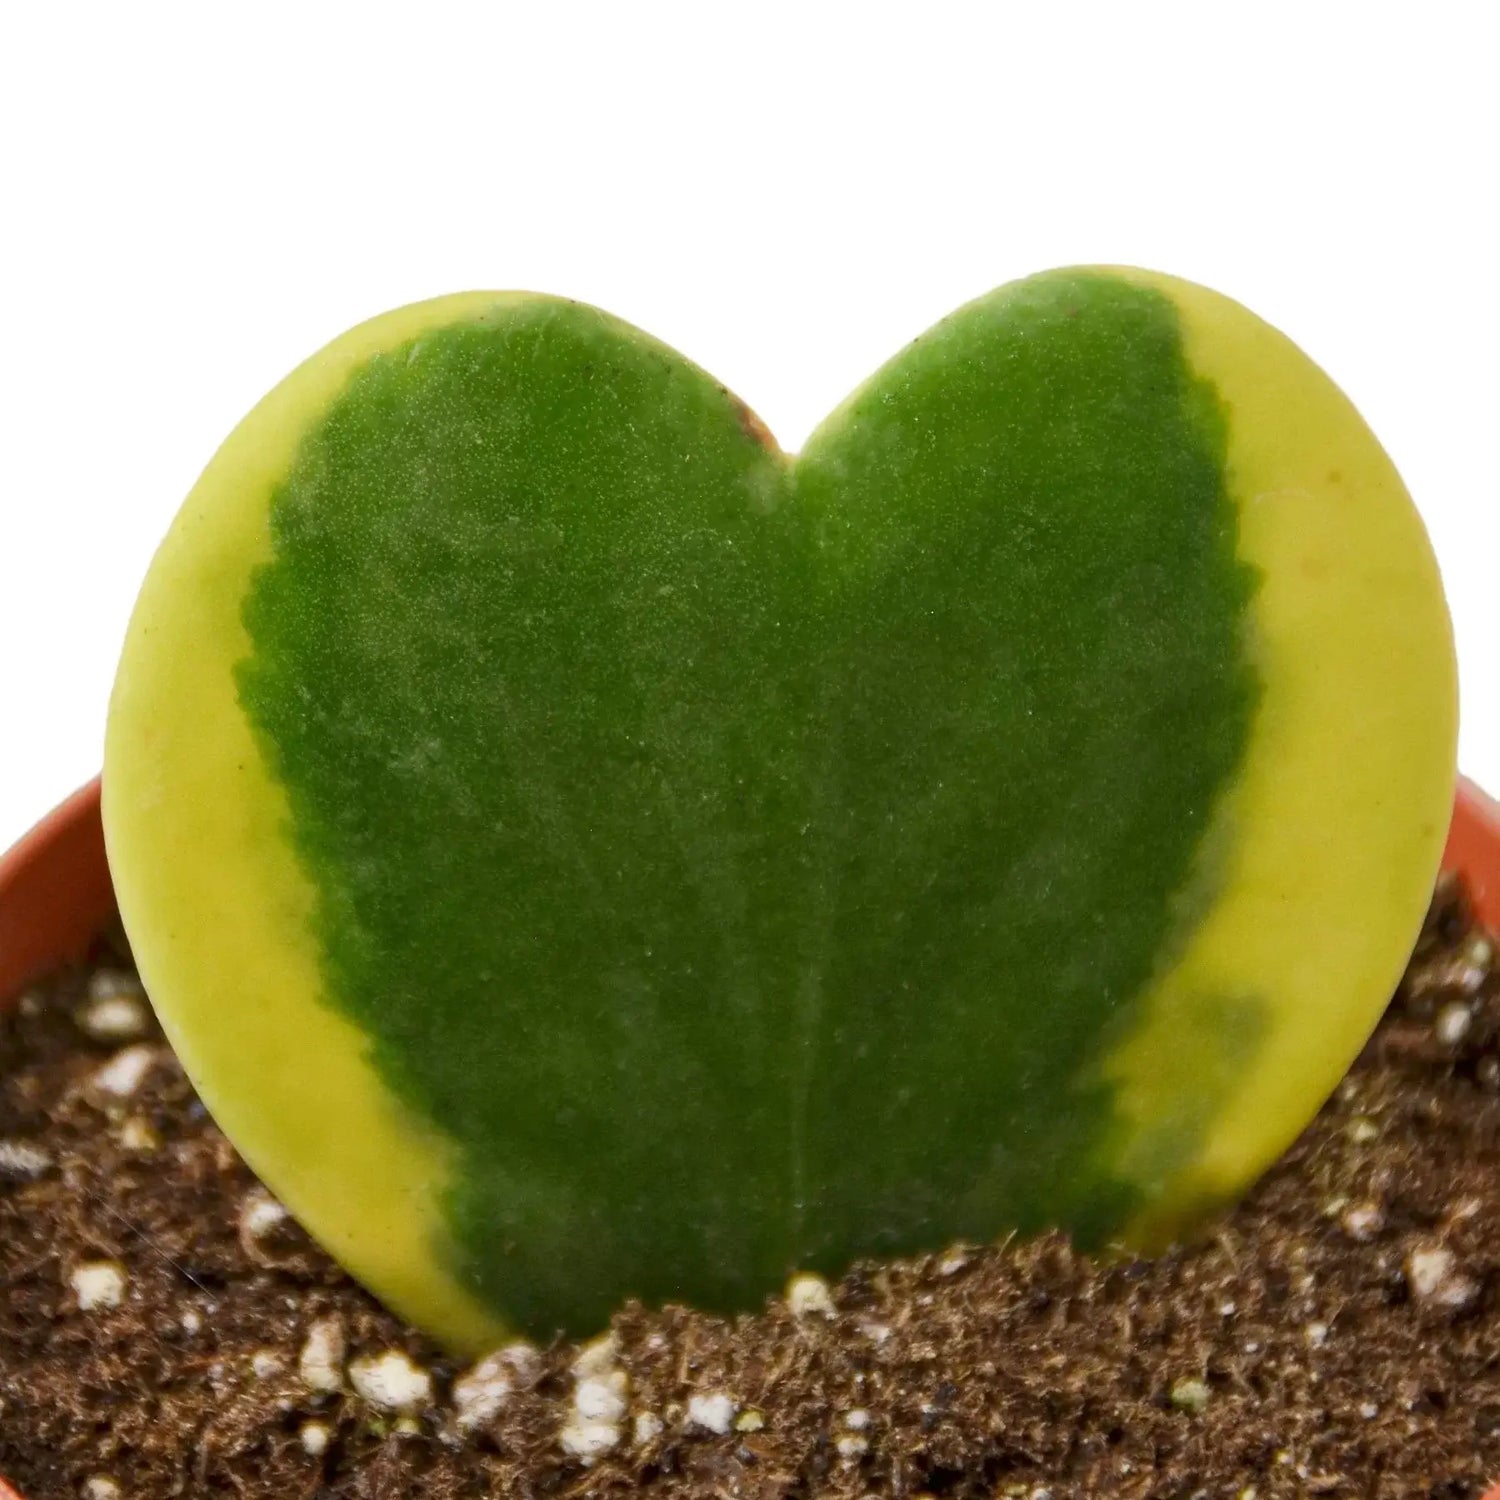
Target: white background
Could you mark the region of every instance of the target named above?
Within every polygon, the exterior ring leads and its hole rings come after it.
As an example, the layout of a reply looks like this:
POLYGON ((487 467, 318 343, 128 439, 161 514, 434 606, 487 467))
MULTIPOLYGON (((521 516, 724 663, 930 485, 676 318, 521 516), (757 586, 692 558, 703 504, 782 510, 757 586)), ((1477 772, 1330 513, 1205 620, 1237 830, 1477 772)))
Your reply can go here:
POLYGON ((398 303, 471 286, 555 291, 605 305, 704 363, 756 407, 789 448, 860 378, 933 319, 994 284, 1055 263, 1122 260, 1173 271, 1227 290, 1291 333, 1346 387, 1395 457, 1432 528, 1456 616, 1465 694, 1462 762, 1500 789, 1500 587, 1497 583, 1497 245, 1492 220, 1500 163, 1490 6, 1479 1, 1394 7, 1318 4, 852 4, 470 4, 32 4, 0 0, 0 847, 98 766, 106 696, 133 593, 158 539, 211 451, 250 405, 292 365, 351 323, 398 303))

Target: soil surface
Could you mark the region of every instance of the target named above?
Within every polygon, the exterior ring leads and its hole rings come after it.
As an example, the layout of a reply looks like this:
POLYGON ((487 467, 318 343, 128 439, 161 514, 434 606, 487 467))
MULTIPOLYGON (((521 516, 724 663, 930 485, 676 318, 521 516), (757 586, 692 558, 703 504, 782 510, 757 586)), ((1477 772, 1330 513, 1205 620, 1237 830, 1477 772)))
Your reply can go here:
POLYGON ((259 1500, 648 1495, 766 1500, 885 1496, 1252 1500, 1328 1495, 1473 1500, 1500 1469, 1500 1001, 1489 938, 1472 927, 1460 890, 1441 887, 1416 956, 1381 1028, 1343 1086, 1288 1156, 1203 1244, 1150 1261, 1092 1263, 1055 1238, 859 1268, 834 1287, 809 1279, 759 1315, 730 1322, 679 1310, 622 1309, 608 1338, 586 1348, 512 1346, 466 1372, 390 1316, 337 1270, 265 1194, 205 1113, 159 1035, 121 951, 32 995, 0 1028, 0 1469, 32 1500, 235 1496, 259 1500))

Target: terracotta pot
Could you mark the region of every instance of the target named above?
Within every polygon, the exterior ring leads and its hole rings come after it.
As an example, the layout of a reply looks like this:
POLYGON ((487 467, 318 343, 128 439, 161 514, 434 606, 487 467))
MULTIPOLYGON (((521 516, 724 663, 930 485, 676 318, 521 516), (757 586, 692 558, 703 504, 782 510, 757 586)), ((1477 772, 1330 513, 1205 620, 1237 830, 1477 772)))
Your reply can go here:
POLYGON ((114 915, 114 901, 105 854, 99 808, 99 783, 97 779, 62 803, 0 860, 0 1008, 12 1002, 30 983, 54 967, 81 955, 114 915))
MULTIPOLYGON (((115 914, 99 812, 99 784, 97 779, 58 807, 0 861, 0 1010, 12 1004, 26 987, 60 964, 81 957, 115 914)), ((1443 865, 1464 873, 1479 916, 1487 925, 1500 929, 1500 805, 1468 781, 1461 781, 1443 865)), ((25 1500, 1 1476, 0 1500, 25 1500)), ((1483 1500, 1500 1500, 1500 1486, 1494 1487, 1483 1500)))

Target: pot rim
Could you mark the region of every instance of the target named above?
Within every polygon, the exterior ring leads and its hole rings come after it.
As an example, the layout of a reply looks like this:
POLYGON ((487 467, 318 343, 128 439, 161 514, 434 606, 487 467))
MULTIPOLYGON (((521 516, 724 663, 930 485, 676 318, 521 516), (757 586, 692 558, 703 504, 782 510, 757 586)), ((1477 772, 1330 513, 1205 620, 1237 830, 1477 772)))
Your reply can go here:
POLYGON ((56 965, 81 956, 114 917, 115 904, 106 861, 100 811, 100 778, 96 778, 57 806, 0 858, 0 1009, 56 965))
MULTIPOLYGON (((33 983, 57 965, 82 956, 115 915, 100 817, 100 778, 96 778, 61 803, 0 858, 0 1012, 6 1009, 33 983)), ((1464 873, 1478 917, 1492 928, 1500 929, 1500 804, 1467 778, 1460 777, 1442 867, 1464 873)), ((0 1474, 0 1500, 26 1499, 0 1474)), ((1500 1500, 1500 1484, 1487 1490, 1481 1500, 1500 1500)))

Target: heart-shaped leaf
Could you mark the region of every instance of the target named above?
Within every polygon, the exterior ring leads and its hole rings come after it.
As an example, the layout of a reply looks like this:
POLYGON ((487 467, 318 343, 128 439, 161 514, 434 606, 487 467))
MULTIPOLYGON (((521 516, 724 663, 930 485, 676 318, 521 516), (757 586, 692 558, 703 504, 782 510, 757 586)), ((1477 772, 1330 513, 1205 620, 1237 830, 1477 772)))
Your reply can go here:
POLYGON ((153 998, 206 1101, 256 1168, 330 1249, 392 1304, 460 1347, 478 1347, 507 1330, 588 1332, 627 1296, 749 1307, 793 1271, 1061 1223, 1086 1244, 1160 1242, 1241 1189, 1300 1129, 1372 1026, 1408 952, 1434 872, 1453 787, 1454 683, 1447 615, 1425 535, 1389 462, 1336 387, 1282 337, 1226 298, 1146 272, 1074 271, 1037 276, 971 304, 909 346, 788 459, 741 403, 679 356, 599 311, 546 297, 474 295, 410 307, 353 330, 292 375, 235 431, 194 491, 152 569, 130 630, 111 715, 105 786, 109 845, 124 915, 153 998))

